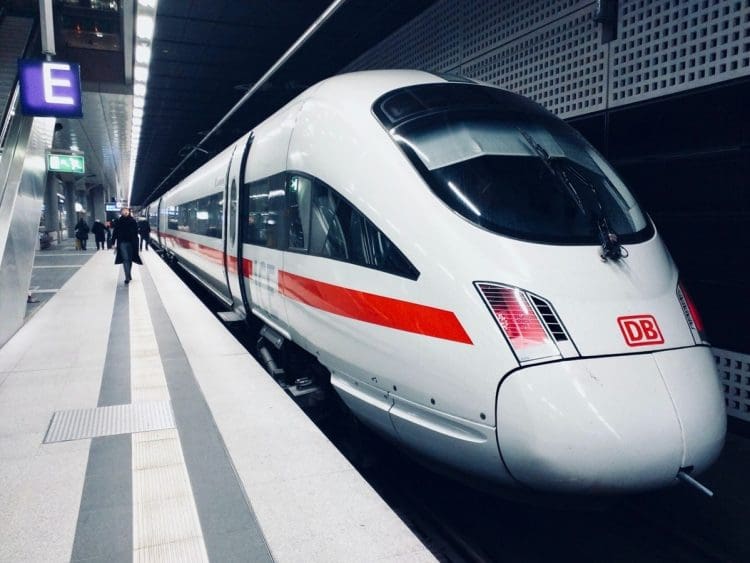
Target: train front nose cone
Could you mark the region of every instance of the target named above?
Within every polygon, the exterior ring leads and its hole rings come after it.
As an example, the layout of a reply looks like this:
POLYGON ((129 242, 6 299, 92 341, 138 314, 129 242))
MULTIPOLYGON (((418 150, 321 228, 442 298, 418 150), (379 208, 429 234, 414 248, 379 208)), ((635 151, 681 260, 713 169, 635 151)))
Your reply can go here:
POLYGON ((535 489, 552 492, 587 493, 614 493, 644 490, 665 486, 673 482, 683 459, 683 446, 680 425, 667 388, 652 354, 570 361, 528 367, 515 372, 502 383, 498 396, 498 441, 504 462, 516 480, 535 489))

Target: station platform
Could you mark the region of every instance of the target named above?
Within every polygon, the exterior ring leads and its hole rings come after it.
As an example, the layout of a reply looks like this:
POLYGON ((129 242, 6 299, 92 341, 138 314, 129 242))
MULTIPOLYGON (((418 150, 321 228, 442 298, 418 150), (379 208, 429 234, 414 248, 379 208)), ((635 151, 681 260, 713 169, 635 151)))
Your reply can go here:
POLYGON ((143 252, 144 267, 134 265, 133 282, 125 286, 121 267, 114 267, 112 251, 98 251, 80 258, 72 275, 28 321, 0 351, 0 561, 430 561, 435 559, 422 543, 245 350, 154 252, 143 252))

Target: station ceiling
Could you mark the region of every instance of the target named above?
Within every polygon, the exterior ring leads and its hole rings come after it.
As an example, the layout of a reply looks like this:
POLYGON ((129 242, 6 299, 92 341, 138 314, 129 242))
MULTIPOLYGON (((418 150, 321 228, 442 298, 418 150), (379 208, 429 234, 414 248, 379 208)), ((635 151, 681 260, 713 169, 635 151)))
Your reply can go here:
MULTIPOLYGON (((182 159, 188 146, 197 144, 205 133, 214 127, 250 86, 267 71, 330 4, 330 0, 159 0, 140 145, 131 197, 133 205, 145 204, 160 194, 153 191, 182 159)), ((215 154, 306 88, 333 74, 433 4, 435 0, 348 0, 317 33, 204 147, 215 154)), ((206 161, 210 155, 195 154, 160 191, 166 190, 206 161)))

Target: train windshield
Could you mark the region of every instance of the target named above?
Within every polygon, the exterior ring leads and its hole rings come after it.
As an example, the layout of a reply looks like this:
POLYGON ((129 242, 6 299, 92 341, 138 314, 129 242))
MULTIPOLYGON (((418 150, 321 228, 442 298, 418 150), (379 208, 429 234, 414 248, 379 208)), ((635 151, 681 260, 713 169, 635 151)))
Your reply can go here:
POLYGON ((614 171, 583 137, 565 123, 526 99, 497 89, 465 84, 435 84, 407 88, 388 94, 375 103, 374 112, 417 168, 435 194, 456 212, 481 227, 500 234, 534 242, 566 244, 599 244, 602 222, 625 243, 644 241, 653 234, 651 225, 639 208, 634 198, 614 171))

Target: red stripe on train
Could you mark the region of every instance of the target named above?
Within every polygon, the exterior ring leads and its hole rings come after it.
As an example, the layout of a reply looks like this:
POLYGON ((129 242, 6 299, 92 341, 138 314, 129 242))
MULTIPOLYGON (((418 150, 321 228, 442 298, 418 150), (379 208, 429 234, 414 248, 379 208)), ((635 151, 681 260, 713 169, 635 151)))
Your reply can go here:
MULTIPOLYGON (((386 327, 472 345, 474 344, 453 312, 334 285, 289 273, 284 271, 279 271, 279 292, 287 297, 318 309, 357 320, 386 327)), ((160 233, 162 237, 173 239, 180 247, 196 251, 223 266, 223 252, 207 246, 170 234, 160 233)), ((249 278, 253 276, 253 262, 243 257, 244 277, 249 278)), ((227 264, 231 272, 237 273, 237 256, 228 256, 227 264)))
MULTIPOLYGON (((173 240, 182 248, 195 251, 205 256, 217 264, 223 266, 224 252, 208 246, 168 233, 159 232, 160 236, 164 238, 168 238, 173 240)), ((230 272, 237 273, 237 256, 228 255, 227 264, 230 272)), ((244 269, 243 274, 247 277, 252 277, 252 261, 243 258, 244 269)))
POLYGON ((467 344, 473 343, 453 312, 325 283, 279 270, 279 292, 290 298, 319 309, 335 314, 378 325, 405 331, 467 344))

